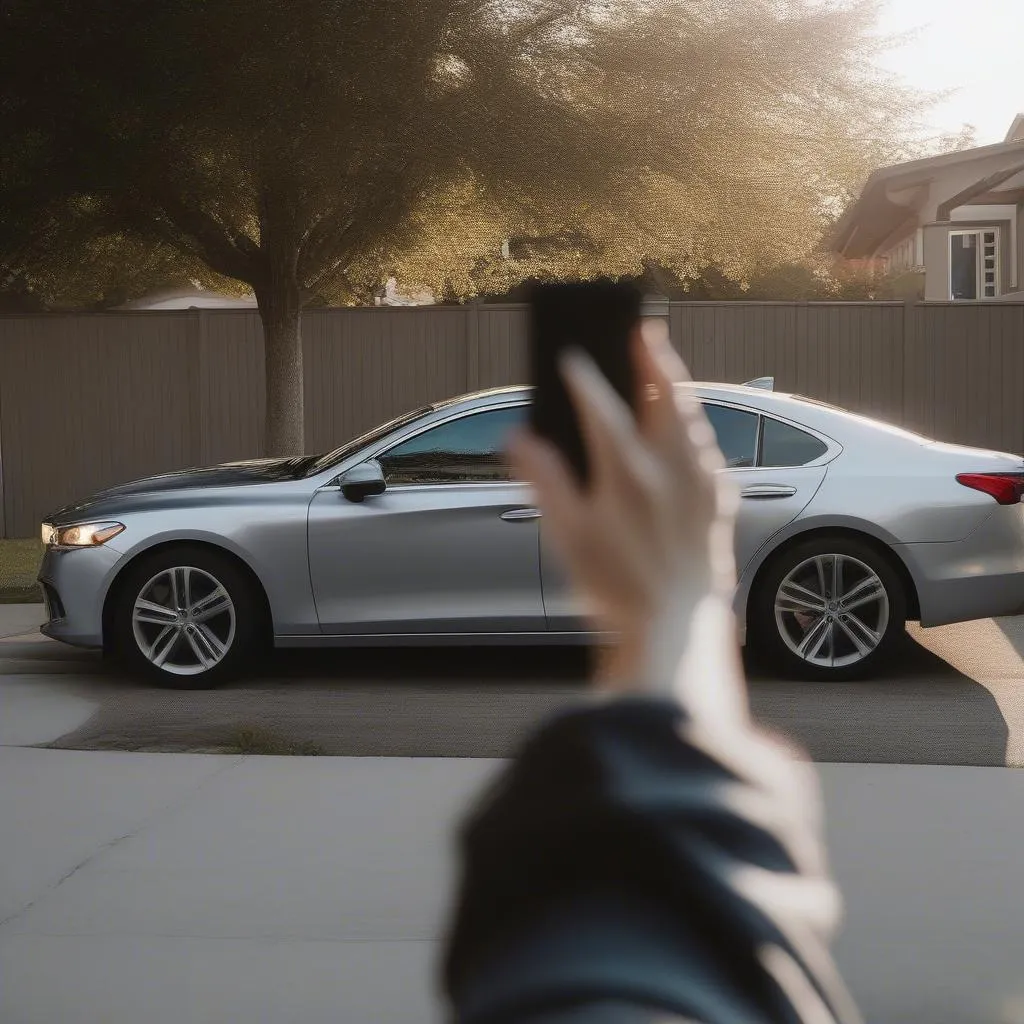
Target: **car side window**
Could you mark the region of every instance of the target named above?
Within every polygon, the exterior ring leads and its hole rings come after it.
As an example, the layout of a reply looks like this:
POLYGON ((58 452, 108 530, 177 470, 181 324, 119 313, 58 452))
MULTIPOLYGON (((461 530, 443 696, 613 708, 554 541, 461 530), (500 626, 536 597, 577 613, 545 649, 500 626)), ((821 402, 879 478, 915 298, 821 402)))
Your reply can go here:
POLYGON ((816 437, 804 431, 775 419, 765 417, 763 422, 760 460, 759 465, 763 467, 794 467, 806 465, 822 456, 828 449, 826 444, 816 437))
POLYGON ((513 478, 504 452, 510 431, 525 421, 526 407, 518 406, 471 413, 441 424, 397 445, 378 457, 388 486, 419 484, 434 484, 508 481, 513 478))
POLYGON ((728 468, 741 468, 754 466, 756 457, 758 418, 757 414, 726 406, 704 403, 703 408, 714 430, 728 468))

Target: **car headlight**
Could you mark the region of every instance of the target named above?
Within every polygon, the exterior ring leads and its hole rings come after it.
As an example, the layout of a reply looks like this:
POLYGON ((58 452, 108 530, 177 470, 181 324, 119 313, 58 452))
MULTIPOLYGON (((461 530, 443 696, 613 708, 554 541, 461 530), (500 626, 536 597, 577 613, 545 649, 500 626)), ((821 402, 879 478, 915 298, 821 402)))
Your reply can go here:
POLYGON ((42 524, 42 541, 49 547, 85 547, 102 545, 125 530, 124 525, 116 522, 103 522, 101 523, 78 524, 64 527, 55 527, 49 524, 42 524))

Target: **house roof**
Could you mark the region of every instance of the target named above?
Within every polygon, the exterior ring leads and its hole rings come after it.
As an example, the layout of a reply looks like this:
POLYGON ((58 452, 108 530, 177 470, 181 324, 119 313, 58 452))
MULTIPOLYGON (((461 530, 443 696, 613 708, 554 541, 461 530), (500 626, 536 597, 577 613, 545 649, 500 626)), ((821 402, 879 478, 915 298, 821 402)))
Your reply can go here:
POLYGON ((202 289, 169 289, 150 294, 117 307, 124 310, 185 310, 195 308, 256 308, 255 296, 241 297, 226 295, 202 289))
POLYGON ((927 193, 928 187, 943 169, 999 156, 1020 154, 1024 162, 1024 114, 1020 114, 1015 120, 1003 142, 906 162, 878 169, 870 175, 862 190, 860 197, 846 209, 826 242, 831 251, 852 258, 871 257, 883 241, 912 219, 916 222, 914 198, 909 204, 896 203, 889 196, 893 189, 910 192, 920 191, 922 199, 927 193))

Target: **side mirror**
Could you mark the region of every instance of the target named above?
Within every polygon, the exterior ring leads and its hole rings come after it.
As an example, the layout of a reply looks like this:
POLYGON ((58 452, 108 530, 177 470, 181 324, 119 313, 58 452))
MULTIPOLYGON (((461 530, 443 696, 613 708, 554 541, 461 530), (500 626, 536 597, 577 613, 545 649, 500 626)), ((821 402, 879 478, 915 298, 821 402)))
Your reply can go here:
POLYGON ((382 467, 377 460, 371 459, 354 467, 343 475, 339 481, 341 492, 346 499, 355 503, 361 503, 365 498, 379 495, 385 492, 386 486, 382 467))

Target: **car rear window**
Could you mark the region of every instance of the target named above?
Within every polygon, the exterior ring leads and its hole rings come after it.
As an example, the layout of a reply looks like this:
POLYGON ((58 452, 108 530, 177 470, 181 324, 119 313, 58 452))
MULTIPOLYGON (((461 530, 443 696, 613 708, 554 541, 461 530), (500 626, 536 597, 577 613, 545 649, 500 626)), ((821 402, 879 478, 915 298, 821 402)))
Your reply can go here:
POLYGON ((765 416, 763 421, 760 466, 769 468, 776 467, 792 467, 806 465, 821 457, 828 449, 826 444, 816 437, 793 426, 765 416))

